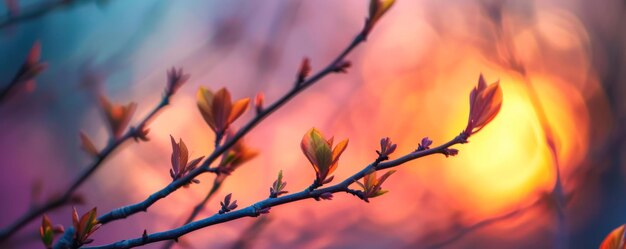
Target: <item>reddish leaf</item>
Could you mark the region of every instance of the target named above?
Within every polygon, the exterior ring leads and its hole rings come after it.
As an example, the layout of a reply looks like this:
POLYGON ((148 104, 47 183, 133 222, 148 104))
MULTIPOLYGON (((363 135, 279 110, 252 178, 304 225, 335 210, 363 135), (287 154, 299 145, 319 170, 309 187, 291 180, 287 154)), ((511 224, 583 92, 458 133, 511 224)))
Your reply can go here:
POLYGON ((42 223, 40 227, 40 234, 42 241, 46 247, 47 248, 52 248, 54 236, 54 230, 52 226, 51 222, 47 215, 44 214, 42 218, 42 223))
POLYGON ((305 57, 302 61, 299 69, 298 72, 297 78, 298 82, 304 82, 305 80, 309 75, 312 69, 310 64, 310 60, 309 59, 305 57))
POLYGON ((363 178, 363 183, 359 182, 355 182, 363 189, 363 199, 367 202, 369 202, 368 199, 380 196, 388 192, 388 191, 382 189, 382 185, 391 174, 395 173, 395 170, 388 171, 384 175, 377 179, 377 174, 375 170, 374 170, 367 174, 363 178))
POLYGON ((78 214, 75 208, 74 208, 72 217, 75 230, 75 235, 74 237, 77 243, 80 245, 91 243, 93 240, 88 237, 95 232, 99 228, 101 224, 97 221, 97 210, 95 207, 89 211, 82 216, 78 220, 78 214))
POLYGON ((219 133, 223 133, 228 127, 232 108, 232 103, 230 94, 224 87, 216 92, 215 96, 214 96, 212 108, 212 112, 214 116, 214 120, 215 124, 218 129, 219 133))
MULTIPOLYGON (((231 148, 222 155, 222 159, 218 167, 219 173, 230 174, 235 170, 242 165, 256 157, 259 154, 258 151, 248 146, 243 138, 240 138, 231 148)), ((232 139, 233 133, 228 131, 226 139, 227 141, 232 139)))
POLYGON ((134 112, 136 108, 136 103, 132 102, 126 105, 112 104, 105 96, 101 95, 100 98, 100 102, 110 129, 112 134, 115 138, 119 138, 127 127, 134 112))
POLYGON ((82 132, 80 132, 81 147, 90 155, 95 157, 99 155, 99 151, 96 149, 94 145, 88 137, 82 132))
POLYGON ((197 94, 197 105, 205 121, 216 134, 221 135, 229 128, 230 124, 242 115, 246 111, 249 104, 249 97, 232 102, 230 94, 227 89, 223 88, 214 93, 207 89, 201 87, 197 94))
POLYGON ((600 249, 622 249, 626 248, 625 239, 624 237, 625 233, 625 225, 622 225, 611 232, 609 233, 601 244, 599 248, 600 249))
POLYGON ((336 147, 332 148, 333 142, 333 138, 327 139, 324 136, 319 130, 312 128, 304 136, 301 142, 301 149, 313 167, 316 173, 316 181, 318 184, 322 184, 327 181, 327 179, 334 171, 338 166, 338 161, 341 155, 345 150, 348 143, 347 139, 340 142, 336 147))
POLYGON ((478 84, 470 93, 470 112, 468 122, 466 128, 463 133, 468 137, 478 132, 492 120, 494 119, 499 112, 501 108, 503 96, 501 88, 498 81, 488 86, 484 78, 481 73, 478 84))
POLYGON ((213 131, 217 131, 217 126, 216 128, 212 109, 214 95, 213 92, 207 89, 200 87, 197 93, 197 104, 200 111, 205 121, 210 127, 213 131))
POLYGON ((254 102, 256 110, 257 113, 261 113, 263 110, 264 94, 262 92, 258 92, 256 96, 255 97, 255 102, 254 102))
POLYGON ((247 109, 249 105, 249 100, 248 98, 244 98, 233 103, 230 115, 229 114, 228 120, 229 124, 233 122, 241 116, 247 109))
POLYGON ((47 68, 47 63, 40 62, 41 48, 41 43, 38 41, 33 44, 25 60, 17 74, 15 79, 15 83, 19 83, 21 88, 23 88, 27 91, 32 91, 35 87, 35 83, 34 78, 47 68))

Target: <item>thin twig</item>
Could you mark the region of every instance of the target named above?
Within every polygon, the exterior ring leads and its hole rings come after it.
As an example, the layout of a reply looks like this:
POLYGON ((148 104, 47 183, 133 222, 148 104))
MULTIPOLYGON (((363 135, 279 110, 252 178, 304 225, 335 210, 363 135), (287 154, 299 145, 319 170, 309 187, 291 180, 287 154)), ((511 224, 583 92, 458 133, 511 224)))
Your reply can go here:
POLYGON ((559 249, 568 248, 567 229, 567 221, 565 213, 565 196, 561 171, 561 163, 559 157, 559 153, 556 147, 556 141, 554 129, 549 122, 547 114, 536 89, 528 74, 526 66, 520 61, 516 50, 510 37, 505 35, 502 26, 499 26, 497 35, 501 38, 508 55, 508 67, 519 75, 523 80, 527 89, 528 96, 535 112, 544 134, 544 141, 550 152, 551 157, 555 174, 555 181, 550 193, 550 195, 555 205, 557 225, 557 234, 555 234, 554 248, 559 249))
POLYGON ((370 164, 357 173, 337 184, 329 187, 312 190, 306 189, 299 192, 275 198, 268 198, 242 209, 222 214, 215 214, 211 216, 168 231, 160 232, 133 239, 125 240, 107 245, 84 248, 97 249, 108 249, 131 248, 165 240, 174 240, 186 234, 209 226, 226 222, 246 217, 258 217, 263 211, 275 206, 312 198, 319 199, 323 194, 330 193, 345 192, 350 193, 349 186, 370 172, 391 168, 419 158, 434 154, 446 154, 449 147, 458 144, 464 143, 467 141, 461 134, 450 141, 435 148, 418 151, 413 152, 394 160, 383 162, 377 165, 378 160, 370 164))
POLYGON ((0 89, 0 104, 4 103, 8 99, 12 93, 16 92, 20 87, 22 85, 27 85, 35 83, 28 83, 35 80, 33 79, 46 68, 46 63, 42 63, 40 60, 41 46, 39 42, 35 42, 31 48, 25 60, 11 80, 6 86, 0 89))
POLYGON ((22 72, 22 69, 16 74, 9 84, 0 90, 0 104, 1 104, 6 100, 8 99, 9 93, 13 92, 19 85, 19 84, 23 82, 19 80, 20 76, 22 72))
MULTIPOLYGON (((219 189, 225 179, 225 177, 221 179, 218 176, 214 181, 212 186, 210 190, 202 201, 196 205, 186 220, 183 225, 188 223, 194 220, 200 212, 219 189)), ((276 15, 281 17, 274 20, 271 31, 269 32, 271 37, 282 36, 285 34, 281 29, 274 28, 284 21, 281 19, 283 19, 282 15, 276 15)), ((289 5, 288 11, 292 16, 289 18, 294 19, 296 13, 301 4, 300 0, 294 5, 289 5)), ((259 58, 264 58, 269 52, 271 46, 264 46, 263 50, 259 54, 259 58)), ((163 249, 168 249, 173 246, 175 241, 171 240, 166 242, 162 248, 163 249)), ((255 78, 260 79, 264 78, 265 73, 261 73, 260 75, 255 78)), ((291 24, 294 24, 293 20, 289 22, 288 21, 289 27, 287 28, 291 28, 291 24)), ((219 141, 216 137, 216 142, 215 147, 219 146, 219 141)), ((260 70, 260 72, 266 72, 269 70, 260 70)), ((260 80, 262 85, 266 80, 260 80)), ((284 41, 286 39, 276 39, 280 41, 284 41)))
MULTIPOLYGON (((494 27, 494 36, 500 38, 508 57, 499 62, 504 65, 516 73, 523 79, 528 91, 528 96, 544 133, 544 140, 550 152, 553 163, 555 175, 555 181, 549 193, 549 195, 555 205, 557 225, 557 232, 554 239, 554 247, 559 249, 563 248, 567 248, 568 239, 567 224, 567 217, 565 216, 566 200, 561 172, 561 167, 553 129, 548 120, 546 112, 532 81, 528 75, 525 65, 519 60, 515 49, 510 38, 504 34, 505 29, 501 25, 501 23, 493 23, 494 27)), ((505 215, 493 217, 482 221, 473 226, 464 229, 457 233, 447 240, 428 248, 437 248, 444 247, 470 233, 483 227, 488 226, 496 222, 506 220, 522 214, 538 204, 539 200, 525 208, 516 209, 505 215)))
POLYGON ((439 242, 430 245, 426 248, 433 249, 444 248, 456 242, 468 234, 489 226, 496 223, 505 221, 521 215, 534 208, 546 200, 542 198, 539 198, 532 203, 530 205, 513 210, 501 215, 482 220, 472 225, 466 227, 462 229, 451 237, 439 242))
POLYGON ((152 194, 148 198, 141 202, 116 209, 99 217, 98 220, 102 225, 112 221, 125 218, 138 212, 145 211, 153 204, 159 200, 167 196, 186 184, 199 175, 206 172, 217 172, 216 168, 210 168, 210 165, 239 140, 248 133, 262 121, 271 114, 277 110, 301 92, 331 73, 335 73, 343 60, 356 46, 365 41, 365 34, 361 31, 344 50, 330 63, 323 69, 300 84, 295 84, 293 88, 283 96, 271 105, 261 111, 242 128, 236 132, 234 136, 213 151, 205 160, 202 165, 190 172, 185 176, 174 181, 162 189, 152 194))
POLYGON ((560 161, 552 126, 548 123, 547 115, 536 90, 532 82, 526 74, 522 74, 529 90, 529 96, 533 105, 543 131, 546 145, 547 145, 554 164, 555 178, 555 182, 551 191, 551 196, 555 205, 557 225, 557 233, 555 236, 555 248, 559 249, 568 248, 567 244, 568 242, 567 221, 565 211, 566 201, 562 178, 560 161))
POLYGON ((170 95, 164 94, 159 104, 138 123, 134 127, 130 127, 124 135, 111 141, 105 148, 101 150, 95 158, 95 161, 73 181, 69 188, 65 190, 64 195, 52 199, 43 204, 33 208, 19 218, 12 224, 4 228, 0 232, 0 242, 7 240, 12 235, 24 226, 45 213, 60 207, 72 201, 75 192, 102 164, 106 158, 122 144, 128 140, 140 136, 143 131, 141 128, 146 126, 157 114, 160 110, 169 104, 170 95))
MULTIPOLYGON (((201 202, 196 205, 188 217, 183 223, 183 225, 187 224, 193 221, 197 216, 204 208, 208 202, 217 192, 221 186, 224 180, 217 177, 214 181, 212 186, 210 190, 201 202)), ((168 249, 172 247, 175 241, 173 240, 169 240, 171 241, 166 242, 162 248, 164 249, 168 249)))
POLYGON ((271 221, 270 215, 265 215, 256 219, 255 219, 253 223, 240 235, 239 239, 234 242, 231 248, 234 249, 242 249, 253 248, 254 245, 258 237, 269 224, 271 221))

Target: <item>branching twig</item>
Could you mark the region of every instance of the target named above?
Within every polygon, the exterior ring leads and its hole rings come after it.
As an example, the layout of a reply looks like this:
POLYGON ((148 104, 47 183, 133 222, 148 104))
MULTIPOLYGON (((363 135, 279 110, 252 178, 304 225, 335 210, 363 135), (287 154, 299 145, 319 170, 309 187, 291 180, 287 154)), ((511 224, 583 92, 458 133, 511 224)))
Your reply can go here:
POLYGON ((0 104, 4 102, 6 100, 10 93, 14 91, 19 85, 19 84, 23 82, 19 80, 20 73, 18 72, 10 82, 10 83, 1 89, 0 90, 0 104))
MULTIPOLYGON (((564 190, 561 172, 561 164, 556 146, 556 139, 554 129, 548 121, 547 115, 536 89, 528 74, 526 66, 521 62, 510 37, 505 32, 506 30, 499 21, 493 21, 493 29, 494 35, 500 40, 505 56, 496 62, 518 74, 523 80, 528 91, 528 96, 544 133, 544 141, 550 152, 555 174, 555 181, 552 187, 547 194, 555 208, 557 224, 557 232, 554 243, 554 248, 567 248, 567 221, 565 215, 565 211, 567 199, 564 190)), ((466 235, 474 231, 500 221, 506 220, 522 214, 541 203, 542 197, 527 207, 513 210, 506 214, 486 219, 479 222, 456 233, 450 238, 429 247, 430 248, 441 248, 454 242, 466 235)))
MULTIPOLYGON (((204 208, 208 202, 217 192, 221 186, 223 182, 223 180, 218 177, 214 181, 212 186, 210 190, 201 202, 196 205, 188 217, 184 222, 183 225, 187 224, 193 221, 204 208)), ((171 240, 164 244, 163 249, 168 249, 172 247, 175 241, 171 240)))
POLYGON ((125 218, 131 215, 146 210, 153 204, 159 200, 167 196, 186 184, 199 175, 206 172, 217 172, 216 168, 211 168, 210 165, 235 144, 239 140, 267 117, 301 92, 328 75, 342 70, 346 63, 344 59, 356 46, 365 41, 366 32, 362 31, 351 42, 333 61, 320 71, 303 82, 299 83, 294 83, 294 87, 283 96, 271 105, 256 114, 257 115, 233 135, 233 137, 214 150, 200 166, 183 177, 174 181, 164 188, 154 193, 142 202, 119 208, 112 211, 99 217, 98 220, 103 224, 116 220, 125 218))
POLYGON ((110 143, 95 156, 95 160, 83 173, 79 175, 65 191, 63 195, 52 199, 41 205, 34 207, 18 219, 12 224, 4 228, 0 232, 0 242, 4 241, 24 226, 45 213, 60 207, 72 201, 76 191, 102 164, 106 158, 122 144, 128 140, 143 136, 143 129, 157 114, 160 110, 169 104, 170 95, 164 94, 159 104, 137 124, 129 129, 125 134, 118 138, 112 139, 110 143))
POLYGON ((9 83, 4 87, 0 89, 0 104, 7 100, 10 95, 14 92, 19 89, 21 85, 26 85, 26 88, 30 88, 34 87, 34 78, 44 70, 46 69, 47 65, 46 63, 40 61, 41 49, 41 45, 39 42, 35 42, 28 54, 25 61, 23 63, 20 68, 9 83))
MULTIPOLYGON (((557 229, 554 240, 554 247, 559 249, 566 248, 568 243, 567 220, 565 215, 566 201, 566 194, 563 185, 559 155, 556 145, 554 129, 548 120, 547 115, 536 89, 527 72, 526 66, 517 59, 517 54, 510 40, 505 37, 501 37, 509 56, 507 66, 522 78, 528 91, 528 96, 535 112, 544 135, 544 141, 549 150, 552 161, 555 174, 555 181, 552 187, 547 194, 550 197, 556 213, 557 229)), ((506 214, 486 219, 479 222, 467 228, 463 229, 452 237, 448 239, 428 248, 442 248, 456 241, 465 235, 474 231, 498 222, 510 219, 526 212, 539 204, 543 199, 540 198, 529 206, 522 208, 513 210, 506 214)))
POLYGON ((332 186, 313 190, 306 189, 296 193, 290 194, 275 198, 268 198, 242 209, 232 211, 222 214, 216 214, 204 219, 196 221, 174 229, 162 232, 151 234, 138 238, 121 241, 107 245, 92 247, 86 247, 93 249, 106 249, 129 248, 140 246, 164 240, 174 240, 186 234, 202 228, 246 217, 257 217, 265 210, 269 210, 269 208, 306 199, 318 199, 323 195, 330 193, 344 192, 351 193, 349 186, 369 173, 373 171, 377 171, 394 167, 419 158, 434 154, 444 154, 448 153, 448 148, 454 145, 467 142, 466 136, 460 135, 444 144, 435 148, 412 152, 404 156, 397 159, 384 162, 377 164, 378 160, 374 163, 370 164, 357 173, 337 184, 332 186))

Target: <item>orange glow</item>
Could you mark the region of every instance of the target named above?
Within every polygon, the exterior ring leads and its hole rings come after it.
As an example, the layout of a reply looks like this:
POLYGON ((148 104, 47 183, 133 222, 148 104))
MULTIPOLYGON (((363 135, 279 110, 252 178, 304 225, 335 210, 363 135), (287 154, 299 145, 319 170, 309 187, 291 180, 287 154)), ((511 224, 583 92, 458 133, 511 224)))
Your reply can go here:
MULTIPOLYGON (((504 98, 500 114, 481 131, 470 138, 468 144, 454 146, 460 154, 452 158, 436 155, 402 165, 385 183, 383 189, 391 191, 366 205, 349 195, 337 194, 333 202, 316 202, 309 200, 272 209, 272 213, 279 213, 278 225, 272 227, 280 242, 298 238, 301 229, 332 230, 324 225, 332 219, 333 229, 340 230, 361 222, 391 227, 411 219, 412 223, 389 233, 408 242, 432 231, 444 231, 501 214, 532 203, 552 188, 555 181, 555 166, 534 108, 529 98, 528 82, 532 82, 555 133, 561 172, 566 176, 580 165, 588 150, 590 121, 584 92, 599 84, 588 71, 589 59, 586 51, 589 40, 580 22, 569 13, 555 9, 540 10, 537 16, 539 21, 512 35, 512 46, 522 52, 518 58, 528 69, 525 78, 497 59, 502 50, 499 43, 469 32, 465 25, 488 26, 482 18, 472 19, 457 7, 451 8, 443 27, 428 23, 429 16, 401 6, 423 7, 417 1, 402 1, 392 10, 395 14, 380 22, 365 44, 351 59, 354 65, 347 75, 333 75, 306 91, 261 124, 246 139, 246 143, 262 152, 259 156, 232 174, 203 215, 213 214, 217 208, 217 200, 231 192, 242 208, 268 196, 267 191, 279 170, 283 170, 289 192, 296 192, 310 186, 316 174, 298 146, 303 133, 316 126, 326 135, 350 139, 350 143, 342 157, 335 173, 334 184, 351 175, 372 161, 380 138, 389 136, 399 146, 392 158, 414 151, 421 138, 428 136, 437 145, 452 139, 465 128, 469 109, 469 93, 482 72, 489 83, 500 80, 504 98), (569 54, 554 60, 542 60, 543 45, 550 46, 552 52, 569 54)), ((170 134, 185 141, 192 157, 208 154, 213 148, 213 135, 197 110, 193 93, 201 85, 217 89, 237 76, 256 83, 254 74, 226 63, 225 72, 219 72, 219 81, 201 74, 197 79, 193 73, 190 81, 173 100, 173 105, 150 125, 152 141, 125 151, 109 162, 111 167, 96 177, 104 191, 120 188, 120 182, 129 182, 127 198, 136 202, 169 183, 170 134)), ((202 175, 202 184, 190 187, 155 205, 150 211, 165 219, 153 225, 160 229, 167 229, 187 213, 205 195, 214 176, 202 175)), ((251 97, 259 91, 264 91, 264 104, 268 105, 292 85, 278 84, 257 90, 253 85, 226 85, 235 99, 251 97)), ((241 222, 203 230, 190 236, 190 240, 200 245, 206 241, 235 238, 245 223, 241 222)), ((322 234, 304 248, 315 248, 332 245, 344 231, 322 234)), ((532 218, 543 217, 532 226, 547 225, 550 216, 544 209, 536 209, 526 215, 532 218)), ((504 229, 529 225, 513 219, 500 227, 504 229)), ((276 77, 278 82, 289 82, 295 73, 290 71, 276 77)), ((323 63, 323 59, 310 56, 314 73, 323 63)), ((233 124, 238 127, 251 117, 252 108, 233 124)), ((323 40, 327 46, 339 46, 340 42, 323 40)), ((147 110, 143 103, 138 108, 139 115, 147 110)), ((287 68, 297 71, 298 63, 287 68)), ((241 55, 234 62, 242 63, 241 55)), ((312 55, 319 51, 306 51, 312 55)))
MULTIPOLYGON (((526 95, 524 83, 509 81, 509 84, 503 84, 506 100, 498 117, 485 130, 471 138, 467 148, 462 149, 463 156, 448 161, 446 169, 451 187, 449 191, 462 189, 464 194, 452 197, 461 205, 465 205, 479 216, 496 214, 516 205, 533 202, 541 192, 550 191, 554 183, 555 171, 551 154, 546 145, 543 131, 533 108, 526 95)), ((537 89, 551 98, 542 98, 544 107, 551 120, 560 120, 551 124, 556 133, 557 140, 559 144, 559 156, 562 172, 579 162, 584 155, 586 136, 578 131, 584 130, 587 122, 585 115, 576 115, 571 102, 576 100, 566 91, 556 91, 543 81, 536 81, 532 84, 544 86, 537 89)), ((463 124, 465 120, 460 119, 456 122, 456 127, 463 124)))

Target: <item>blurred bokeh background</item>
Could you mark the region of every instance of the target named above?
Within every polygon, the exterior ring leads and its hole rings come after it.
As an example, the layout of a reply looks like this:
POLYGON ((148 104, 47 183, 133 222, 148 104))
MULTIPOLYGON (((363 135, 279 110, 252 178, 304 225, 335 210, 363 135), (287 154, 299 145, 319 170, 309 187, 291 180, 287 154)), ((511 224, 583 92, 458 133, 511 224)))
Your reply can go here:
MULTIPOLYGON (((273 208, 266 222, 247 245, 259 248, 596 248, 608 232, 626 222, 625 150, 626 81, 626 3, 621 0, 553 0, 533 1, 497 0, 398 0, 363 45, 347 58, 354 64, 347 74, 330 75, 263 122, 245 140, 262 153, 233 174, 200 217, 206 217, 219 210, 218 199, 231 192, 243 207, 267 197, 269 187, 282 168, 291 193, 308 187, 315 174, 298 146, 303 133, 313 126, 338 139, 351 139, 335 176, 341 180, 373 161, 380 137, 390 136, 399 146, 396 156, 414 150, 422 137, 429 137, 437 144, 450 140, 466 127, 469 93, 482 72, 488 82, 500 81, 505 97, 500 115, 465 145, 455 146, 461 153, 452 159, 437 155, 405 164, 383 186, 391 192, 367 204, 347 194, 337 194, 332 201, 307 200, 273 208)), ((0 106, 0 226, 8 225, 32 205, 32 186, 43 185, 40 201, 63 190, 92 160, 80 148, 78 133, 83 130, 101 149, 107 142, 107 128, 94 93, 96 88, 117 103, 138 102, 134 123, 157 105, 166 82, 166 69, 179 66, 192 76, 164 111, 150 125, 150 143, 127 143, 78 191, 84 195, 86 204, 77 207, 82 213, 95 205, 101 213, 141 200, 170 183, 170 134, 185 141, 193 157, 209 154, 212 148, 213 135, 196 108, 195 93, 198 87, 228 87, 235 98, 250 97, 262 91, 269 103, 289 90, 302 57, 310 57, 314 72, 335 57, 363 26, 369 1, 297 0, 246 1, 90 0, 58 1, 49 0, 18 0, 15 15, 36 13, 0 28, 0 87, 5 87, 19 68, 34 42, 42 43, 42 58, 49 66, 37 79, 34 90, 15 93, 0 106)), ((201 175, 202 183, 177 192, 146 212, 103 226, 94 236, 96 244, 103 244, 164 230, 179 224, 208 191, 214 175, 201 175)), ((182 238, 184 248, 232 248, 256 220, 248 218, 199 230, 182 238)), ((36 221, 18 234, 6 248, 41 248, 36 221)), ((49 213, 54 223, 71 225, 70 206, 49 213)), ((0 22, 10 20, 7 5, 0 4, 0 22)), ((252 117, 250 111, 236 125, 252 117)), ((158 242, 145 248, 159 248, 158 242)))

